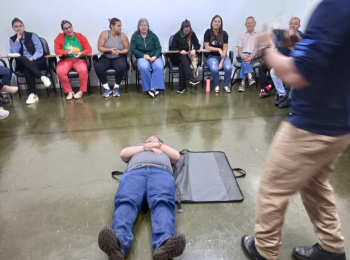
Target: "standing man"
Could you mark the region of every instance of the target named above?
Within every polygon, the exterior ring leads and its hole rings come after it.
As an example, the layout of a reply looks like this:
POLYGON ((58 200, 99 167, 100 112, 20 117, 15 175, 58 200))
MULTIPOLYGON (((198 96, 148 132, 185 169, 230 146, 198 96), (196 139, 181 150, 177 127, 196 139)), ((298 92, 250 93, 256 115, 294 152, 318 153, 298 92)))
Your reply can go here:
POLYGON ((350 23, 345 22, 350 15, 350 0, 324 0, 318 6, 311 17, 303 40, 295 45, 295 49, 291 58, 284 56, 277 51, 270 48, 271 38, 266 34, 262 35, 258 41, 259 49, 263 51, 263 55, 268 66, 275 68, 277 74, 285 82, 293 87, 293 95, 291 99, 291 115, 281 125, 272 143, 264 172, 261 180, 257 202, 255 230, 254 237, 246 235, 242 237, 242 248, 251 259, 264 260, 278 260, 281 243, 281 229, 289 199, 298 191, 318 237, 318 242, 312 247, 300 246, 293 249, 293 255, 296 259, 339 260, 345 260, 344 238, 341 233, 340 222, 337 214, 333 190, 328 179, 338 159, 350 141, 350 87, 348 79, 350 72, 350 49, 348 45, 350 38, 350 23))
POLYGON ((255 57, 257 53, 257 49, 256 42, 258 33, 254 31, 256 24, 254 17, 250 16, 246 19, 245 27, 246 25, 247 30, 241 33, 238 37, 237 44, 238 51, 237 62, 241 62, 241 66, 240 75, 241 83, 238 89, 239 92, 245 92, 245 82, 246 74, 248 77, 248 84, 251 85, 256 83, 251 73, 254 72, 252 63, 255 62, 255 57))

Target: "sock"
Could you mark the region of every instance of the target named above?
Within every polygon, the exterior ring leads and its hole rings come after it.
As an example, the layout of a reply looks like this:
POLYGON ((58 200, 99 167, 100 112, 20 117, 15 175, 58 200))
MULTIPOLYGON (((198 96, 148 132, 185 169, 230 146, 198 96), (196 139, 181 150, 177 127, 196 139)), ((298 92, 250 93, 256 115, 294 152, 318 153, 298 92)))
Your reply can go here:
POLYGON ((115 83, 114 88, 119 88, 119 86, 120 85, 116 84, 115 83))
POLYGON ((253 78, 252 77, 251 73, 249 73, 247 74, 248 78, 249 79, 253 78))
POLYGON ((242 79, 241 84, 241 85, 245 85, 245 79, 242 79))
POLYGON ((102 85, 104 89, 109 89, 109 87, 108 83, 106 83, 102 85))
POLYGON ((269 85, 264 88, 269 92, 271 91, 272 87, 273 86, 269 85))

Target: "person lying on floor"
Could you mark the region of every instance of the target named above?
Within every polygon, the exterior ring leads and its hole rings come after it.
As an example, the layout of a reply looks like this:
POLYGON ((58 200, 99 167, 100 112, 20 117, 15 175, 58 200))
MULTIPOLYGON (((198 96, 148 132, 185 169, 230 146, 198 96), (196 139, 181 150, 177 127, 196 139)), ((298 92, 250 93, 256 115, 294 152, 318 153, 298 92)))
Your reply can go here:
POLYGON ((144 144, 124 148, 120 154, 121 159, 128 164, 127 168, 124 172, 119 184, 118 190, 115 197, 115 210, 113 216, 113 220, 112 227, 104 226, 99 233, 98 240, 99 247, 107 254, 110 260, 122 260, 129 250, 133 241, 133 227, 139 210, 140 210, 142 202, 146 199, 151 212, 152 230, 152 244, 155 250, 153 257, 154 260, 162 260, 171 259, 182 254, 186 245, 185 235, 176 233, 175 226, 175 217, 174 213, 175 205, 175 181, 173 175, 172 165, 178 162, 180 155, 178 151, 162 143, 160 139, 154 136, 150 136, 144 144))

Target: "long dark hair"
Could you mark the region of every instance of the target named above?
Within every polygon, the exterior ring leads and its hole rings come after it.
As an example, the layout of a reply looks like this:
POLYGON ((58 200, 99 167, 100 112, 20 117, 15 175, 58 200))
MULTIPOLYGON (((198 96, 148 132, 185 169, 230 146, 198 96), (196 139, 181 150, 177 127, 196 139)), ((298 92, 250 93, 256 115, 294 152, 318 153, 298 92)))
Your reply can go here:
POLYGON ((183 33, 183 29, 189 27, 190 27, 190 32, 187 37, 188 44, 189 46, 189 50, 191 50, 191 37, 193 32, 190 21, 186 19, 186 20, 183 21, 181 25, 180 30, 178 32, 182 34, 183 33))
POLYGON ((210 25, 211 30, 210 41, 215 41, 215 39, 218 43, 222 43, 223 45, 223 22, 221 16, 217 15, 215 15, 212 19, 210 25), (220 18, 221 22, 221 28, 220 26, 219 31, 216 37, 216 35, 215 35, 213 31, 212 25, 213 21, 217 18, 220 18))

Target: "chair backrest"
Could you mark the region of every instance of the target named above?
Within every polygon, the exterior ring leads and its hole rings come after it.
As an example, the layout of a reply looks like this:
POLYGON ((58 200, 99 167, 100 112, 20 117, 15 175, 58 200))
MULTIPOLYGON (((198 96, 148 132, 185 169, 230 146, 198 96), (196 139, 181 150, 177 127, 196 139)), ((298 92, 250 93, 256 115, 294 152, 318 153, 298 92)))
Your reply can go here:
POLYGON ((174 37, 174 35, 171 35, 169 39, 169 44, 168 48, 170 48, 170 46, 174 37))
POLYGON ((50 53, 49 47, 47 41, 43 38, 39 37, 39 38, 41 42, 44 53, 44 56, 47 55, 51 54, 50 53))

